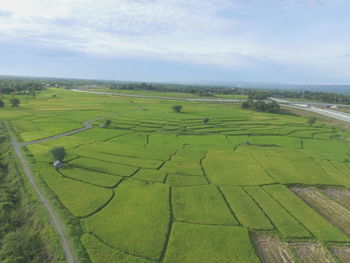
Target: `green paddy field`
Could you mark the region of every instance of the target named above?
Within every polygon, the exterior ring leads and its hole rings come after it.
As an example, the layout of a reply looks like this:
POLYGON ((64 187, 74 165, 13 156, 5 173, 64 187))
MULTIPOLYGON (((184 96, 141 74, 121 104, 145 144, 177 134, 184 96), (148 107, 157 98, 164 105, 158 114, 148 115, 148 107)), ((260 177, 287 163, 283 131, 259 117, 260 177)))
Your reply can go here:
POLYGON ((312 126, 308 125, 305 117, 260 113, 241 109, 239 104, 188 102, 123 97, 82 93, 61 89, 49 89, 28 100, 22 100, 21 108, 0 108, 0 118, 7 120, 19 141, 28 142, 56 135, 82 127, 82 123, 91 120, 93 128, 76 134, 27 146, 25 152, 31 167, 42 187, 65 219, 78 255, 82 262, 140 263, 161 262, 171 263, 214 262, 350 262, 349 242, 350 234, 350 133, 318 121, 312 126), (54 170, 48 151, 55 146, 63 146, 67 150, 66 167, 54 170), (173 104, 181 104, 185 110, 177 114, 170 109, 173 104), (109 128, 99 127, 107 118, 113 122, 109 128), (210 118, 207 124, 202 123, 204 118, 210 118))

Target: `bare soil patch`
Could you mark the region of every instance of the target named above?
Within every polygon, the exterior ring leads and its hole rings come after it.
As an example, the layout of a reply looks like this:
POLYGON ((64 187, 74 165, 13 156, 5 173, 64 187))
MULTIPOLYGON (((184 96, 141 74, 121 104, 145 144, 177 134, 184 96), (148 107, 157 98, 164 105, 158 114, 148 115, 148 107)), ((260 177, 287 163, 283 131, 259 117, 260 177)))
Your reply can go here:
POLYGON ((259 254, 260 258, 266 263, 291 263, 298 262, 294 258, 289 248, 287 243, 282 242, 277 236, 264 234, 259 234, 255 233, 253 237, 255 245, 259 254))
POLYGON ((333 258, 328 252, 322 245, 318 243, 305 242, 299 243, 291 243, 290 246, 294 249, 295 253, 299 256, 303 263, 336 263, 336 262, 333 258))
POLYGON ((340 204, 346 208, 350 210, 350 191, 346 190, 347 189, 333 188, 326 188, 321 190, 324 194, 332 198, 338 202, 340 204))
POLYGON ((311 187, 292 187, 291 189, 306 202, 329 221, 336 226, 343 232, 349 236, 350 236, 350 211, 342 206, 336 202, 330 199, 324 195, 316 189, 311 187))
POLYGON ((350 247, 348 246, 330 246, 329 248, 332 253, 337 257, 340 262, 346 263, 350 262, 350 247))

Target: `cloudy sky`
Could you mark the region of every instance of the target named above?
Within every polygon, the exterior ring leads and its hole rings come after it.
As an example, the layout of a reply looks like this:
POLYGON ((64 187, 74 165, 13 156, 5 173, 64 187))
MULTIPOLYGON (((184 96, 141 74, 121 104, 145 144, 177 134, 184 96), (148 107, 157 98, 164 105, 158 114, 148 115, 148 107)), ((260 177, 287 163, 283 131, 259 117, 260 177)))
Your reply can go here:
POLYGON ((252 81, 298 83, 350 83, 350 1, 346 0, 48 0, 3 0, 0 6, 0 74, 15 75, 65 77, 149 81, 252 81))

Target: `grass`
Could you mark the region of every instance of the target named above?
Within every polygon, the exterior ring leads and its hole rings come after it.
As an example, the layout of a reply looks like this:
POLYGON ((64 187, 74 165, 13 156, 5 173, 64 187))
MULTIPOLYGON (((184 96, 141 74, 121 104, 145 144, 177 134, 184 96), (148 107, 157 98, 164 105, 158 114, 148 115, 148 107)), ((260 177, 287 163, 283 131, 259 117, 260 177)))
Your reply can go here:
POLYGON ((344 234, 331 224, 328 222, 286 187, 281 185, 273 185, 264 187, 264 190, 272 196, 276 200, 286 209, 302 224, 314 235, 316 236, 318 240, 325 241, 334 241, 338 242, 345 241, 345 242, 350 240, 344 234))
POLYGON ((241 227, 233 226, 214 226, 194 225, 182 223, 175 223, 172 232, 166 254, 163 262, 167 263, 176 262, 188 263, 215 262, 255 263, 260 262, 250 242, 247 230, 241 227))
POLYGON ((272 230, 273 226, 263 212, 256 203, 242 188, 238 187, 221 187, 221 189, 228 202, 228 203, 242 225, 246 226, 250 229, 267 230, 272 230))
POLYGON ((165 172, 153 169, 140 169, 133 177, 133 178, 150 182, 160 182, 158 183, 164 182, 166 177, 166 173, 165 172))
POLYGON ((267 235, 274 234, 289 240, 320 242, 335 241, 343 245, 348 239, 333 226, 338 222, 325 219, 286 187, 295 184, 326 189, 336 186, 348 192, 350 166, 348 162, 350 135, 347 131, 332 127, 320 120, 311 128, 303 117, 251 112, 240 109, 240 105, 181 101, 184 108, 183 113, 176 113, 171 110, 174 101, 85 94, 54 88, 38 93, 35 99, 22 100, 20 108, 4 108, 0 110, 0 117, 9 121, 17 138, 29 141, 44 138, 66 131, 82 127, 84 121, 92 120, 93 128, 77 134, 28 146, 28 155, 33 163, 32 167, 38 179, 42 178, 50 191, 60 202, 61 207, 72 214, 70 222, 74 222, 74 228, 81 225, 74 233, 76 240, 81 240, 93 263, 108 262, 257 262, 248 233, 263 231, 267 235), (68 154, 66 161, 70 166, 57 172, 52 167, 52 161, 48 153, 54 146, 64 146, 68 154), (113 121, 109 128, 99 128, 107 118, 113 121), (210 118, 207 124, 202 123, 204 118, 210 118), (56 94, 57 98, 53 99, 51 94, 56 94))
POLYGON ((168 233, 169 213, 168 187, 162 184, 148 184, 143 182, 128 180, 120 185, 117 189, 115 198, 110 203, 110 204, 98 213, 85 220, 87 229, 95 234, 111 245, 130 254, 155 260, 159 259, 168 233))
POLYGON ((237 222, 231 213, 220 193, 216 187, 212 186, 197 186, 195 187, 179 187, 173 188, 173 193, 172 204, 175 219, 181 221, 190 223, 205 224, 237 225, 237 222))
POLYGON ((104 187, 112 187, 118 184, 122 179, 122 177, 118 176, 116 176, 104 173, 101 173, 94 171, 83 169, 71 167, 63 169, 60 169, 60 173, 64 176, 68 178, 76 179, 76 180, 104 187))
POLYGON ((245 189, 250 196, 255 200, 264 211, 276 227, 283 237, 288 238, 307 238, 311 237, 310 233, 289 213, 260 187, 254 186, 256 187, 246 187, 245 189))
POLYGON ((123 176, 129 176, 133 174, 137 169, 138 168, 130 166, 114 163, 108 162, 90 158, 82 157, 73 160, 69 162, 69 165, 80 168, 107 173, 109 174, 123 176))
POLYGON ((255 161, 249 154, 238 153, 231 151, 216 151, 212 150, 214 151, 209 151, 204 161, 203 160, 203 165, 208 177, 212 183, 220 185, 255 185, 273 183, 274 181, 255 161))
POLYGON ((168 185, 175 186, 190 186, 203 185, 207 185, 208 183, 206 179, 202 176, 183 176, 173 175, 169 175, 167 178, 166 182, 168 185))
POLYGON ((49 168, 41 168, 39 172, 49 187, 55 194, 61 203, 75 216, 79 217, 83 217, 88 215, 92 213, 104 205, 112 196, 112 191, 110 190, 66 178, 64 178, 51 167, 49 168))
POLYGON ((350 151, 350 144, 339 141, 331 140, 315 140, 306 139, 308 140, 303 140, 304 149, 312 150, 320 153, 326 158, 339 161, 342 161, 349 158, 348 152, 350 151))
POLYGON ((83 244, 87 251, 92 262, 107 263, 113 262, 124 263, 149 263, 154 261, 147 260, 139 257, 133 256, 125 253, 117 249, 115 249, 103 243, 91 234, 85 234, 80 238, 83 244))
POLYGON ((86 149, 79 149, 73 152, 80 156, 99 160, 103 161, 107 161, 113 163, 122 164, 136 167, 149 168, 158 168, 162 163, 162 161, 153 160, 140 158, 136 158, 124 156, 120 156, 116 155, 103 153, 99 152, 94 152, 93 149, 88 150, 86 149))

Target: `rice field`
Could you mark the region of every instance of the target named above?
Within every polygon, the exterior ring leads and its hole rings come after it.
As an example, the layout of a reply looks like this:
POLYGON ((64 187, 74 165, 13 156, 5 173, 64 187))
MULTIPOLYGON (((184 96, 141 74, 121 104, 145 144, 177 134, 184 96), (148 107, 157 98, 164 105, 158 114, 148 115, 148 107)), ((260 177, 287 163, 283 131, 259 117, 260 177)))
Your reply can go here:
POLYGON ((350 155, 349 133, 320 122, 310 127, 304 117, 253 112, 241 109, 239 105, 195 102, 181 102, 185 111, 177 114, 171 110, 172 101, 86 94, 55 88, 39 93, 36 98, 23 103, 20 108, 0 109, 0 117, 8 122, 19 140, 27 142, 56 135, 82 127, 82 123, 91 120, 92 128, 72 135, 26 146, 27 157, 33 171, 43 187, 53 200, 58 200, 58 208, 67 212, 68 222, 79 222, 80 229, 74 238, 79 241, 84 250, 84 262, 98 263, 103 262, 129 263, 174 262, 335 262, 349 259, 350 225, 350 155), (54 170, 48 151, 55 146, 64 146, 68 154, 62 168, 54 170), (113 121, 108 128, 100 127, 106 119, 113 121), (56 94, 57 98, 51 99, 51 94, 56 94), (210 118, 206 125, 203 118, 210 118))

